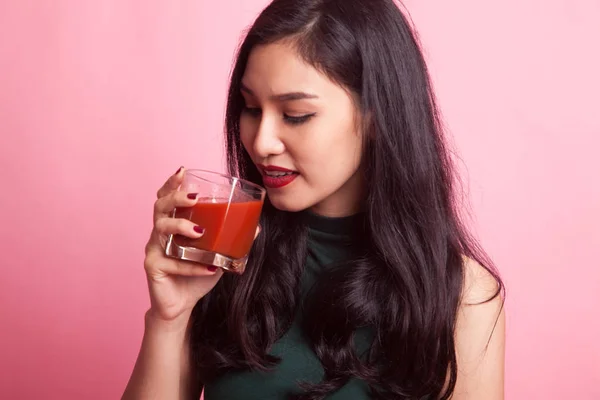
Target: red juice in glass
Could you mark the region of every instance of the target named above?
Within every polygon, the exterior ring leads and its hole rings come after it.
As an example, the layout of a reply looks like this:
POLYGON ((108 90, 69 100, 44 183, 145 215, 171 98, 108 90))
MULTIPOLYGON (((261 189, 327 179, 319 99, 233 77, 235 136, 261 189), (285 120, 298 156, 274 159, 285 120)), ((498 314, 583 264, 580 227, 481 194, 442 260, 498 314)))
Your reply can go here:
POLYGON ((200 198, 195 206, 188 208, 181 208, 176 210, 175 217, 188 219, 206 230, 202 238, 192 239, 177 235, 174 240, 178 245, 190 247, 216 252, 235 259, 243 258, 249 251, 253 242, 262 207, 262 202, 257 200, 233 202, 229 203, 226 199, 206 199, 200 198))
POLYGON ((208 265, 213 265, 238 274, 243 273, 258 224, 266 192, 264 188, 241 179, 204 170, 186 170, 180 190, 192 193, 198 193, 198 203, 192 207, 179 207, 174 212, 174 218, 186 218, 205 230, 203 236, 197 239, 192 239, 179 235, 171 235, 168 240, 165 252, 167 256, 208 265))

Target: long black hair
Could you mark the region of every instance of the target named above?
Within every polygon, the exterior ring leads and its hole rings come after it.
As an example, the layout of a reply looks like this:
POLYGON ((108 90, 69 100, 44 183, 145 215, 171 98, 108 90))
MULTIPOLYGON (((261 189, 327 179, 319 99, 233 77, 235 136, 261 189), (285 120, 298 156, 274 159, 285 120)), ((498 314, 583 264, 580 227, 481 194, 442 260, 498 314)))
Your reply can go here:
MULTIPOLYGON (((259 16, 241 44, 232 73, 226 113, 226 144, 229 172, 256 183, 262 183, 260 175, 240 141, 239 123, 244 104, 239 88, 250 53, 255 46, 287 40, 305 61, 354 94, 363 120, 364 149, 361 168, 366 184, 365 215, 367 223, 365 237, 366 251, 361 259, 351 260, 341 268, 333 268, 312 294, 304 316, 303 330, 325 369, 323 382, 303 385, 303 394, 289 397, 305 400, 321 399, 355 377, 368 382, 373 399, 450 398, 458 376, 454 336, 458 308, 462 297, 465 258, 474 259, 487 268, 498 281, 498 296, 503 286, 491 263, 461 222, 455 194, 456 176, 445 140, 426 64, 412 26, 392 0, 274 0, 259 16), (366 357, 358 356, 353 345, 354 332, 360 327, 371 327, 376 334, 366 357)), ((228 370, 253 369, 264 370, 274 366, 279 361, 268 353, 270 348, 290 327, 299 303, 299 285, 307 249, 307 230, 301 214, 276 210, 267 199, 261 219, 262 231, 253 247, 246 273, 240 277, 226 274, 213 291, 198 303, 193 312, 192 349, 201 381, 206 383, 228 370)))

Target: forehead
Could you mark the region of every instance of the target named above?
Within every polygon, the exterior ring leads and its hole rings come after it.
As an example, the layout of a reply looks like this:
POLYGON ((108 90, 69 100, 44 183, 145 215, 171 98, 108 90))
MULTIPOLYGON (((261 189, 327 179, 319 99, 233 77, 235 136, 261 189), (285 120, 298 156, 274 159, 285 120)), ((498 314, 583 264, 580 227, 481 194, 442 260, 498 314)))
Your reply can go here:
POLYGON ((251 51, 243 78, 243 84, 250 88, 259 96, 268 96, 273 94, 291 91, 326 92, 333 89, 336 85, 318 70, 303 60, 291 44, 284 42, 277 42, 270 44, 257 46, 251 51))

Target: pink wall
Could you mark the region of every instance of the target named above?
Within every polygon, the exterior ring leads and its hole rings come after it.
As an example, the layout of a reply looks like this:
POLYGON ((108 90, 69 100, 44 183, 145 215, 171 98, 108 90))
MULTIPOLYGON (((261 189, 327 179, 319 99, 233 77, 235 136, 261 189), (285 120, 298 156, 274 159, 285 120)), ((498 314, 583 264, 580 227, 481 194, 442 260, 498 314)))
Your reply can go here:
MULTIPOLYGON (((220 132, 226 81, 238 33, 266 2, 262 0, 151 2, 132 1, 0 0, 0 168, 4 190, 0 202, 0 230, 3 253, 0 298, 0 399, 117 399, 126 383, 141 341, 143 312, 149 306, 142 267, 144 242, 149 234, 153 196, 159 184, 180 165, 219 169, 222 164, 220 132)), ((477 231, 504 274, 508 287, 507 399, 600 399, 600 234, 600 164, 599 75, 600 4, 597 0, 411 1, 406 2, 421 32, 446 118, 467 168, 477 231)))

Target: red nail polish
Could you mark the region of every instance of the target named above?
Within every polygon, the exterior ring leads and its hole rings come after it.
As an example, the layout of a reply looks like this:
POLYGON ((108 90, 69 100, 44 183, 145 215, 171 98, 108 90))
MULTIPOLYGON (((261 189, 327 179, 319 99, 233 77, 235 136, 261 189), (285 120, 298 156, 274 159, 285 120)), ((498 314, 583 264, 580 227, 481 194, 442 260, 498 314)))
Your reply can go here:
POLYGON ((176 175, 178 175, 181 171, 183 168, 184 167, 180 167, 175 174, 176 175))
POLYGON ((187 195, 188 199, 195 200, 197 198, 198 194, 199 193, 191 193, 187 195))
POLYGON ((198 226, 194 226, 194 228, 193 228, 195 232, 199 234, 203 234, 205 231, 205 229, 198 226))
POLYGON ((208 266, 206 267, 209 272, 215 272, 217 271, 217 267, 213 266, 208 266))

